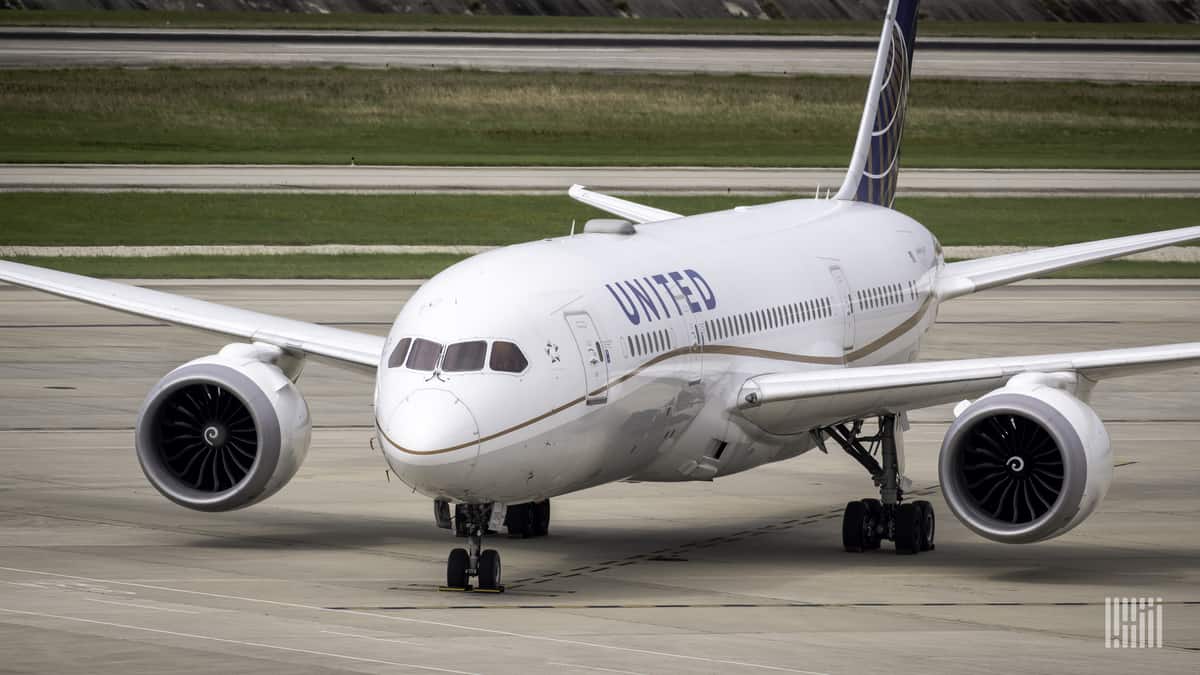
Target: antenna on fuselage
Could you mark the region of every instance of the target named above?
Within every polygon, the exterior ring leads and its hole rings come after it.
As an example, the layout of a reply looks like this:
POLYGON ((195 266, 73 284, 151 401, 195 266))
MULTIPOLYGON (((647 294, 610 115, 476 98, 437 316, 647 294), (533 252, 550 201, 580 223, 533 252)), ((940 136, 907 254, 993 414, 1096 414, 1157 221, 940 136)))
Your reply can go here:
POLYGON ((570 236, 574 237, 575 233, 576 225, 576 221, 574 218, 571 225, 570 236))

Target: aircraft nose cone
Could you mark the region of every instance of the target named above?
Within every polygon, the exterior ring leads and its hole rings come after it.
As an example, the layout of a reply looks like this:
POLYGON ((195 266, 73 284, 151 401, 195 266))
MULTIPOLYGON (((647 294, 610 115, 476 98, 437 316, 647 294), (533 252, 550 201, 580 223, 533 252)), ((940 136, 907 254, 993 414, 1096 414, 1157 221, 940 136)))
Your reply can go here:
POLYGON ((379 428, 387 447, 397 455, 396 459, 404 463, 439 463, 462 460, 467 456, 474 457, 478 451, 479 428, 473 414, 466 404, 454 393, 443 389, 419 389, 411 392, 387 410, 380 411, 379 428))

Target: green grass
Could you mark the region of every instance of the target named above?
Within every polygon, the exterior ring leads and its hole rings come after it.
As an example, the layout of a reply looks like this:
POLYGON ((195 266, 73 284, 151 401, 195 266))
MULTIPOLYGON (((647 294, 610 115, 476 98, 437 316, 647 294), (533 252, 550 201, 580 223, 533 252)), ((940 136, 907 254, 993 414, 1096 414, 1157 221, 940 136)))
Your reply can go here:
MULTIPOLYGON (((202 193, 94 193, 0 192, 0 245, 176 245, 199 244, 468 244, 503 245, 567 234, 571 223, 605 215, 563 195, 406 194, 384 195, 202 193)), ((1200 199, 1086 198, 929 198, 901 198, 895 207, 929 227, 945 245, 1056 245, 1200 224, 1200 199)), ((785 197, 643 195, 630 198, 686 215, 779 200, 785 197)))
POLYGON ((460 260, 462 256, 440 255, 286 255, 282 256, 177 256, 150 258, 89 257, 67 258, 17 257, 12 261, 97 277, 116 278, 222 278, 321 279, 344 278, 377 279, 427 279, 460 260))
MULTIPOLYGON (((98 193, 15 193, 0 193, 0 245, 305 244, 328 243, 377 244, 509 244, 567 233, 572 218, 581 221, 601 214, 566 197, 511 195, 334 195, 98 193)), ((900 200, 896 207, 927 225, 945 244, 1054 245, 1199 224, 1200 199, 1035 199, 910 198, 900 200)), ((233 278, 427 278, 462 258, 454 255, 293 255, 285 256, 187 256, 152 258, 15 258, 22 262, 100 277, 233 278)), ((1200 265, 1169 263, 1115 262, 1067 271, 1056 277, 1199 278, 1200 265)), ((688 215, 770 200, 762 197, 649 195, 634 198, 688 215)))
MULTIPOLYGON (((64 11, 10 11, 0 11, 0 25, 174 28, 266 28, 353 30, 398 30, 496 32, 589 32, 804 35, 851 35, 876 36, 879 32, 879 21, 826 21, 730 19, 638 19, 591 17, 475 16, 357 13, 309 14, 256 12, 64 11)), ((920 27, 921 35, 976 37, 1103 38, 1200 38, 1200 24, 1023 22, 969 22, 923 21, 920 27)))
MULTIPOLYGON (((286 256, 184 256, 153 258, 104 258, 92 257, 64 258, 18 257, 13 261, 85 275, 106 278, 213 278, 324 279, 419 279, 428 278, 463 258, 449 255, 351 255, 331 256, 290 255, 286 256)), ((1055 274, 1052 278, 1200 278, 1200 264, 1132 262, 1124 261, 1104 263, 1055 274)))
MULTIPOLYGON (((302 163, 358 164, 843 166, 850 155, 866 87, 866 78, 443 71, 316 69, 0 70, 0 162, 302 163)), ((1200 85, 1165 85, 917 80, 914 84, 903 162, 910 167, 1200 168, 1200 85)))

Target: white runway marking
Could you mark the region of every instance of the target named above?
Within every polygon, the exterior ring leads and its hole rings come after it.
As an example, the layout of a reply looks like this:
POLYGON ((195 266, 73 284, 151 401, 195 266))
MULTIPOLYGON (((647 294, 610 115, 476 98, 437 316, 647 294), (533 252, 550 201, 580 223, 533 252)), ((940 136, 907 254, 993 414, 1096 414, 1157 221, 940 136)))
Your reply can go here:
POLYGON ((0 608, 0 612, 92 624, 200 640, 312 655, 348 660, 357 662, 378 664, 460 675, 480 675, 467 671, 463 671, 406 663, 387 661, 376 659, 276 645, 215 637, 97 620, 71 616, 0 608))
POLYGON ((630 671, 606 668, 596 666, 550 661, 547 665, 561 666, 571 668, 575 668, 603 672, 616 673, 626 675, 643 675, 635 671, 630 671))
MULTIPOLYGON (((257 598, 175 588, 146 584, 101 579, 20 568, 0 567, 0 570, 79 580, 95 583, 106 583, 200 596, 328 613, 368 617, 386 620, 456 629, 537 641, 549 642, 683 660, 805 675, 828 675, 827 673, 745 662, 633 648, 561 638, 523 634, 510 631, 436 621, 381 614, 356 610, 331 610, 323 607, 257 598)), ((0 611, 15 611, 1 608, 0 611)))
POLYGON ((94 598, 88 598, 89 601, 107 604, 151 610, 189 614, 200 614, 201 612, 186 610, 153 606, 133 603, 128 603, 98 599, 94 598))
POLYGON ((5 580, 0 580, 7 584, 18 586, 33 588, 41 590, 45 590, 45 587, 39 584, 33 583, 14 582, 5 580))
POLYGON ((421 646, 414 642, 369 636, 357 634, 326 630, 322 630, 321 633, 347 637, 383 642, 413 646, 421 646))

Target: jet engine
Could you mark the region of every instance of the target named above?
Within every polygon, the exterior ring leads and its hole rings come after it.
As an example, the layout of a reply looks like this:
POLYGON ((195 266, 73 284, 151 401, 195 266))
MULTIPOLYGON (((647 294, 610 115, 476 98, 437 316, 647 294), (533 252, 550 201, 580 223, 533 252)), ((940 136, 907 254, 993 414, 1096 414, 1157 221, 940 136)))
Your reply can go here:
POLYGON ((203 511, 228 511, 254 504, 274 494, 294 476, 307 453, 311 437, 311 422, 307 403, 294 384, 303 362, 275 346, 256 344, 231 344, 215 355, 194 360, 170 372, 152 388, 143 405, 136 424, 136 448, 139 461, 150 483, 168 499, 187 508, 203 511))
POLYGON ((1006 387, 983 396, 960 413, 944 439, 939 460, 939 473, 945 499, 953 513, 964 525, 985 538, 1004 543, 1030 543, 1050 539, 1070 531, 1093 512, 1109 488, 1113 467, 1110 440, 1101 420, 1090 407, 1060 386, 1073 381, 1075 376, 1030 374, 1014 377, 1006 387))

